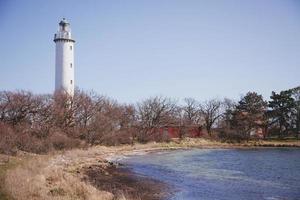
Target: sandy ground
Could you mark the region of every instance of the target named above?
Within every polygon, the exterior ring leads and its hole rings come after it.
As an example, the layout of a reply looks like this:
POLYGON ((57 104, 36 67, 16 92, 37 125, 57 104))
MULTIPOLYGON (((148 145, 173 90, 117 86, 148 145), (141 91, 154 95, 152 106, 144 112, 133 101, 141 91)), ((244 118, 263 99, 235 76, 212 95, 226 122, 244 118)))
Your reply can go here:
POLYGON ((21 152, 18 156, 10 159, 4 156, 8 164, 17 159, 19 164, 6 171, 3 177, 2 186, 10 198, 18 200, 41 199, 58 199, 63 200, 74 199, 95 200, 140 199, 161 199, 167 195, 165 185, 145 177, 141 177, 119 168, 110 161, 116 162, 123 157, 129 155, 140 154, 153 151, 183 148, 250 148, 259 146, 266 147, 280 147, 285 146, 296 147, 300 147, 300 141, 274 142, 254 142, 242 144, 230 144, 202 139, 186 139, 180 142, 162 143, 137 144, 132 146, 107 147, 101 146, 92 147, 85 149, 77 149, 61 152, 55 152, 49 155, 36 155, 21 152))

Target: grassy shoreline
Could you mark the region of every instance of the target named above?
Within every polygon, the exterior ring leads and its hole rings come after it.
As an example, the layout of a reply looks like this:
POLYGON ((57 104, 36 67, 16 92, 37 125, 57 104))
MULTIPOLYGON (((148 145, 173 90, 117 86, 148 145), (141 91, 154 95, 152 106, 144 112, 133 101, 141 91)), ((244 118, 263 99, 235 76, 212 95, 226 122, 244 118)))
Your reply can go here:
MULTIPOLYGON (((39 199, 61 199, 65 200, 72 199, 100 199, 106 200, 117 199, 111 191, 95 187, 84 172, 92 166, 97 166, 97 170, 108 176, 114 176, 110 169, 112 163, 108 162, 118 157, 138 154, 144 152, 149 152, 167 150, 198 148, 253 148, 286 147, 293 147, 300 148, 300 140, 282 141, 251 141, 237 144, 231 143, 223 143, 219 141, 215 141, 204 139, 197 139, 187 138, 179 141, 175 140, 168 143, 155 143, 128 145, 112 147, 96 146, 85 149, 76 149, 65 151, 56 152, 46 155, 25 154, 11 157, 8 162, 3 162, 7 156, 1 156, 0 175, 2 186, 0 186, 0 199, 14 199, 18 200, 39 199)), ((125 193, 120 199, 126 199, 125 193)), ((119 186, 122 188, 122 182, 119 186)))

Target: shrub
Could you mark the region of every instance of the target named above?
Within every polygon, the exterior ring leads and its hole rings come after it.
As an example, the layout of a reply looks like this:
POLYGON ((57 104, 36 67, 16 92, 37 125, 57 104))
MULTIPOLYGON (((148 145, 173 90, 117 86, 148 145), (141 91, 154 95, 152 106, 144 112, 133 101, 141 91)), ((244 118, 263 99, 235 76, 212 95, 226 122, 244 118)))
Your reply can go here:
POLYGON ((0 153, 13 155, 14 154, 17 152, 17 146, 16 142, 17 136, 11 127, 8 125, 0 122, 0 153))
POLYGON ((222 129, 218 134, 218 136, 221 140, 231 142, 240 142, 244 140, 247 140, 248 139, 247 135, 237 130, 231 129, 222 129))
POLYGON ((67 137, 65 134, 57 132, 54 132, 49 138, 49 142, 53 147, 54 149, 59 150, 66 149, 70 149, 76 147, 80 147, 82 143, 79 139, 75 139, 67 137))
POLYGON ((17 146, 18 150, 35 153, 39 154, 43 154, 48 152, 51 148, 51 145, 47 139, 41 139, 33 136, 28 132, 20 132, 19 134, 18 132, 17 142, 17 146))

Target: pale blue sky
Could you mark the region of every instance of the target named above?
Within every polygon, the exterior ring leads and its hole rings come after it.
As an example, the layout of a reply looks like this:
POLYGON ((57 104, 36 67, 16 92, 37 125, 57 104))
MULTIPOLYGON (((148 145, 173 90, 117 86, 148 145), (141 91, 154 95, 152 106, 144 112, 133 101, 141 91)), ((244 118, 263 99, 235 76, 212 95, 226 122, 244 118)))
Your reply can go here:
POLYGON ((39 93, 50 93, 54 90, 55 48, 53 37, 61 18, 65 17, 70 21, 75 41, 75 84, 81 88, 107 95, 120 101, 132 103, 157 94, 181 99, 191 97, 201 100, 224 96, 237 99, 248 91, 256 91, 268 98, 272 90, 278 91, 300 85, 300 1, 290 0, 153 0, 70 1, 52 0, 47 1, 33 0, 0 0, 0 90, 24 89, 39 93))

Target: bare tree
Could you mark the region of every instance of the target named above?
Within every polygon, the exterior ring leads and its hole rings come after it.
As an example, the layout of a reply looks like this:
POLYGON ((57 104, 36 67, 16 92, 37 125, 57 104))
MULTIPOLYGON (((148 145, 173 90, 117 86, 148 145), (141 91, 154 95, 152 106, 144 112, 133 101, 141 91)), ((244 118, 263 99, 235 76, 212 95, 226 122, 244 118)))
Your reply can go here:
POLYGON ((183 108, 183 124, 188 125, 199 125, 199 124, 201 121, 201 112, 199 108, 199 102, 192 98, 186 98, 185 100, 184 98, 185 105, 181 108, 183 108))
POLYGON ((81 91, 77 89, 75 91, 74 99, 73 97, 74 103, 74 114, 76 125, 81 132, 79 137, 84 138, 91 130, 91 124, 94 119, 97 115, 99 113, 104 109, 107 100, 104 96, 100 96, 93 92, 94 91, 88 92, 81 91))
POLYGON ((33 116, 37 113, 38 113, 38 109, 37 105, 39 99, 30 92, 23 91, 13 92, 9 92, 5 91, 0 93, 0 120, 9 123, 13 125, 16 125, 21 122, 30 122, 33 116))
MULTIPOLYGON (((24 91, 12 92, 8 92, 4 91, 0 92, 0 124, 4 131, 0 132, 0 138, 4 138, 0 143, 0 151, 6 148, 6 144, 9 144, 7 148, 15 148, 21 150, 38 153, 45 152, 53 148, 57 149, 70 148, 83 144, 83 140, 93 144, 103 144, 114 145, 124 143, 132 143, 134 125, 136 121, 136 111, 133 105, 123 105, 106 97, 97 95, 93 92, 88 92, 76 90, 74 97, 71 97, 65 93, 56 93, 53 95, 33 95, 32 93, 24 91), (5 135, 6 131, 10 135, 5 135)), ((4 152, 13 152, 9 150, 4 152)))
POLYGON ((59 128, 66 132, 67 132, 69 128, 74 127, 75 124, 74 119, 74 109, 76 108, 74 105, 74 99, 70 96, 67 94, 63 92, 57 92, 53 95, 53 99, 51 107, 52 119, 53 124, 54 126, 59 128))
POLYGON ((222 115, 222 102, 219 100, 215 99, 211 99, 211 100, 203 102, 200 106, 201 114, 202 114, 205 121, 205 126, 208 133, 211 137, 211 130, 213 126, 222 115))
POLYGON ((136 110, 134 106, 135 105, 121 105, 120 108, 121 109, 120 124, 121 128, 130 128, 136 124, 137 117, 136 110))
POLYGON ((165 125, 171 124, 178 109, 175 102, 168 98, 160 97, 153 97, 155 98, 150 98, 146 100, 139 104, 138 105, 138 110, 139 118, 143 126, 150 127, 165 125))
POLYGON ((179 125, 179 137, 182 138, 188 134, 191 129, 192 125, 194 128, 196 125, 199 132, 200 132, 202 128, 202 120, 201 113, 199 107, 199 102, 192 98, 185 98, 184 101, 184 105, 180 107, 180 122, 178 123, 179 125))
MULTIPOLYGON (((153 136, 156 132, 158 127, 174 124, 178 119, 179 112, 178 111, 178 107, 174 101, 168 98, 162 97, 155 97, 147 99, 146 100, 138 104, 138 116, 141 129, 140 132, 141 140, 148 140, 149 137, 153 137, 153 136)), ((157 138, 160 136, 156 136, 157 138)))

